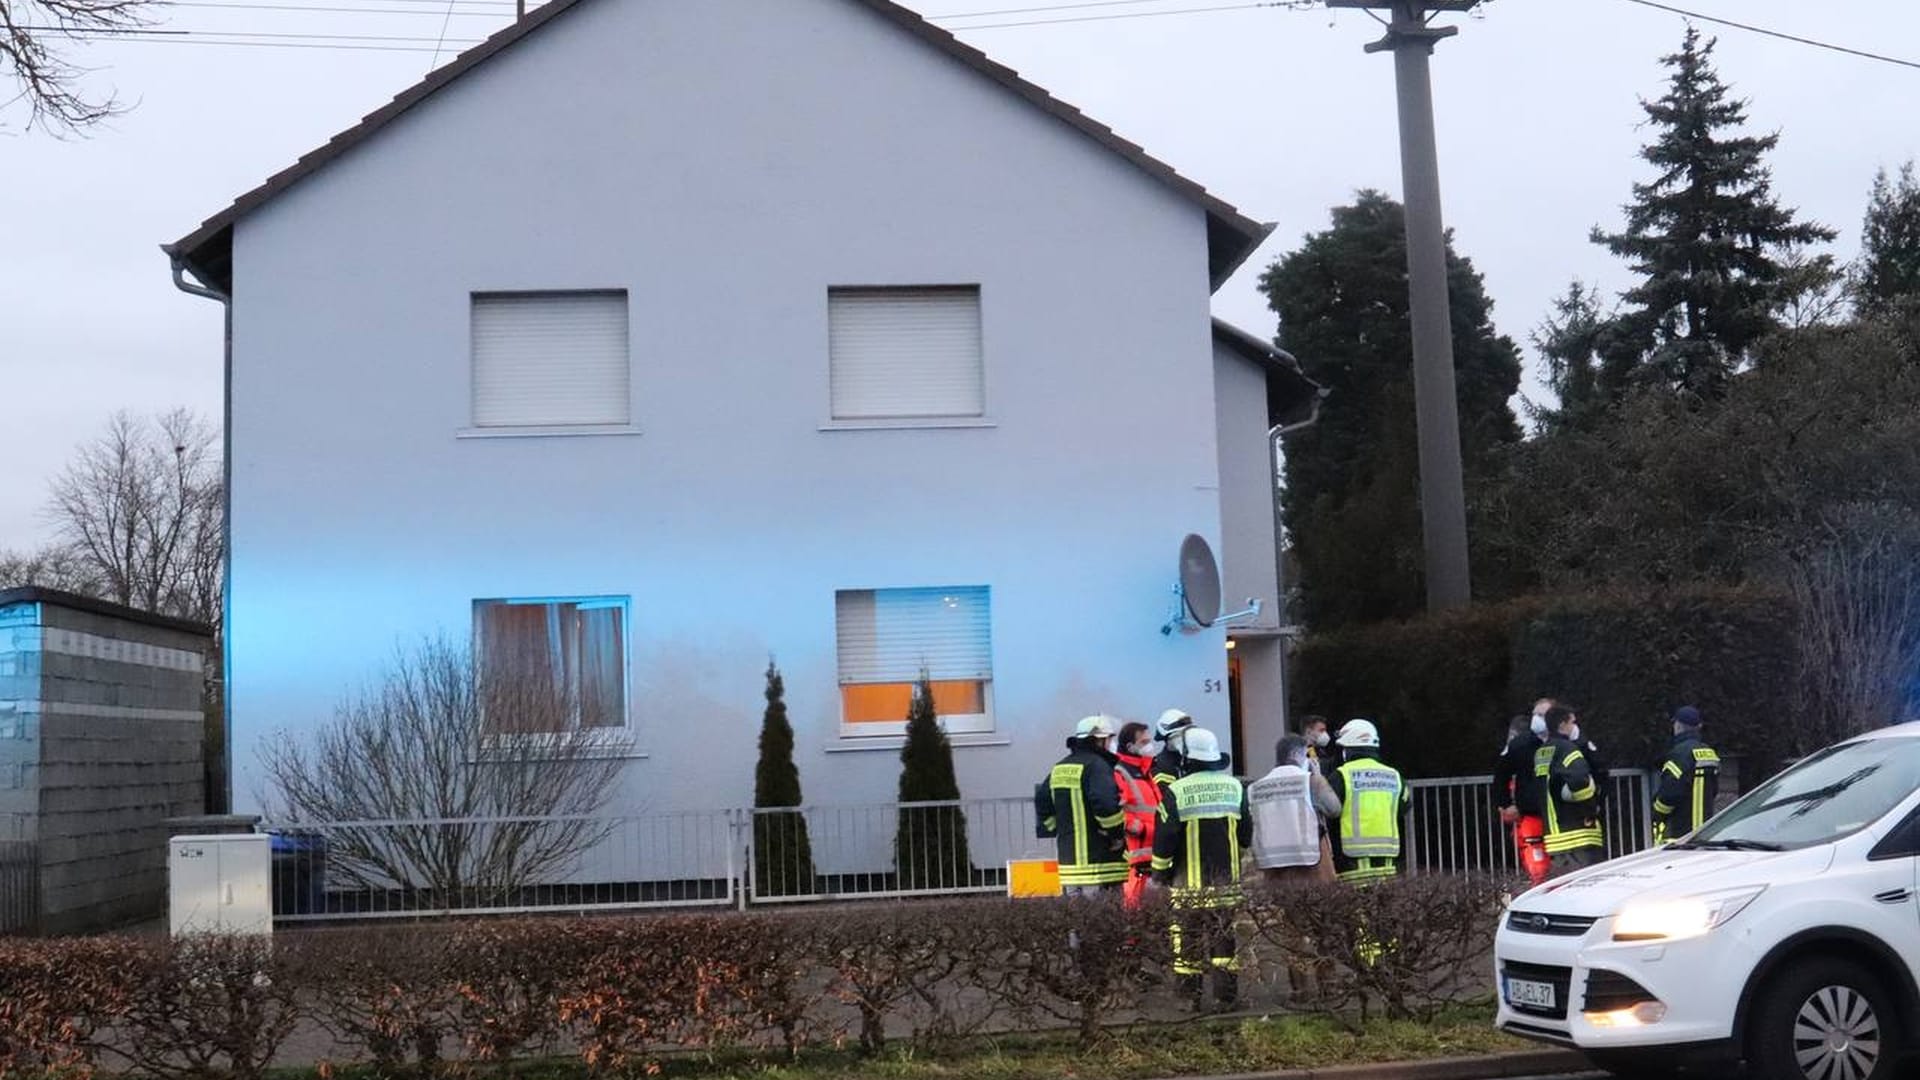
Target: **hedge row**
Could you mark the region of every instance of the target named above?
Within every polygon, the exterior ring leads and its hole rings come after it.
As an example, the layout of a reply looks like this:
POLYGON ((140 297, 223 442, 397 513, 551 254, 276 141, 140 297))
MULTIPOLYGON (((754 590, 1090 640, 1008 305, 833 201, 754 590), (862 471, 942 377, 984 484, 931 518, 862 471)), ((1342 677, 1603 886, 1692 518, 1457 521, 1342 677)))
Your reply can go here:
MULTIPOLYGON (((908 902, 812 913, 500 921, 284 934, 271 942, 246 938, 0 940, 0 1074, 83 1078, 98 1068, 160 1078, 259 1078, 296 1028, 318 1029, 331 1037, 342 1061, 369 1064, 380 1076, 467 1074, 510 1059, 549 1056, 567 1047, 598 1074, 650 1073, 669 1052, 749 1047, 780 1059, 814 1046, 854 1045, 874 1053, 893 1035, 921 1045, 982 1030, 1072 1026, 1090 1046, 1112 1021, 1136 1017, 1172 984, 1168 926, 1175 913, 1163 903, 1129 913, 1104 900, 908 902)), ((1479 979, 1499 911, 1501 883, 1483 879, 1422 877, 1361 891, 1330 885, 1253 889, 1238 912, 1246 999, 1280 998, 1287 966, 1318 973, 1319 992, 1301 1007, 1350 1020, 1373 1013, 1420 1018, 1483 988, 1479 979)))
POLYGON ((1683 703, 1701 707, 1709 719, 1708 736, 1723 753, 1747 758, 1749 770, 1770 771, 1796 718, 1797 678, 1794 617, 1786 596, 1749 589, 1702 589, 1645 595, 1615 594, 1523 600, 1455 613, 1308 637, 1295 657, 1292 713, 1373 718, 1380 724, 1386 757, 1412 777, 1486 773, 1504 737, 1506 721, 1542 696, 1555 696, 1578 707, 1583 727, 1620 766, 1649 766, 1669 744, 1671 710, 1683 703))

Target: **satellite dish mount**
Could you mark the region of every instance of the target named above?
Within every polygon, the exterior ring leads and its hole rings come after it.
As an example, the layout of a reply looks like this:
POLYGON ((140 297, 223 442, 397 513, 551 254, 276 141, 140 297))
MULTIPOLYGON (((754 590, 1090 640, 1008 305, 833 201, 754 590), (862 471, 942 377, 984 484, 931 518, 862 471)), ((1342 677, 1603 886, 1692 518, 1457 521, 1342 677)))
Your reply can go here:
POLYGON ((1171 616, 1161 628, 1162 635, 1170 635, 1176 629, 1190 633, 1235 619, 1256 617, 1263 608, 1258 598, 1248 598, 1244 610, 1228 613, 1221 613, 1221 581, 1217 562, 1206 540, 1197 534, 1188 534, 1181 544, 1177 579, 1172 588, 1173 602, 1171 616))

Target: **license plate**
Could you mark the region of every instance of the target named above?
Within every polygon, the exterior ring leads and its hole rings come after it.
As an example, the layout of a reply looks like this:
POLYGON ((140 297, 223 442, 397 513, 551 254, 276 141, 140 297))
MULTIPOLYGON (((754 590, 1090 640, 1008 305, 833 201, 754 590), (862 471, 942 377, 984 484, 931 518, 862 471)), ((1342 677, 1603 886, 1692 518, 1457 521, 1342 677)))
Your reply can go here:
POLYGON ((1512 1006, 1524 1006, 1545 1009, 1552 1009, 1556 1007, 1556 989, 1552 983, 1508 978, 1506 982, 1507 1002, 1512 1006))

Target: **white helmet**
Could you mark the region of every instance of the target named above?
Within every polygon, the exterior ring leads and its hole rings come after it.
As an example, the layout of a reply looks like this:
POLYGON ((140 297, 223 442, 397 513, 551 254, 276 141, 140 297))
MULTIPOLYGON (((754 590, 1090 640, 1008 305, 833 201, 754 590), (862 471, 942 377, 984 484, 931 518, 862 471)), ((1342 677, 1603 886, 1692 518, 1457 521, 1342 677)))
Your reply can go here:
POLYGON ((1351 719, 1336 734, 1336 742, 1339 746, 1353 748, 1370 748, 1377 749, 1380 745, 1379 733, 1375 725, 1370 721, 1363 719, 1351 719))
POLYGON ((1197 727, 1190 727, 1185 730, 1184 739, 1185 756, 1192 761, 1204 763, 1212 763, 1220 761, 1222 756, 1217 737, 1210 731, 1197 727))
POLYGON ((1156 735, 1163 741, 1176 732, 1192 727, 1194 723, 1193 719, 1188 713, 1176 708, 1168 708, 1160 715, 1155 726, 1156 735))
POLYGON ((1115 718, 1102 714, 1096 714, 1081 719, 1076 726, 1074 737, 1104 739, 1113 737, 1117 734, 1119 723, 1115 718))

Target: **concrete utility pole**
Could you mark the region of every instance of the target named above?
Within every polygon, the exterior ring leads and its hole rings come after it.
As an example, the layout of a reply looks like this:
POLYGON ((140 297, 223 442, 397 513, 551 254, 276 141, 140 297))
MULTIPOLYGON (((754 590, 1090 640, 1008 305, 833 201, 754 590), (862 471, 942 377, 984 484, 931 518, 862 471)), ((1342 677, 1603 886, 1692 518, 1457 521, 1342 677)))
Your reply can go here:
POLYGON ((1463 607, 1471 602, 1471 586, 1449 300, 1429 59, 1437 40, 1457 34, 1457 28, 1429 26, 1431 14, 1470 11, 1482 0, 1326 0, 1330 8, 1386 9, 1392 13, 1385 38, 1366 46, 1366 52, 1393 51, 1395 59, 1409 273, 1413 360, 1428 609, 1434 611, 1463 607))

